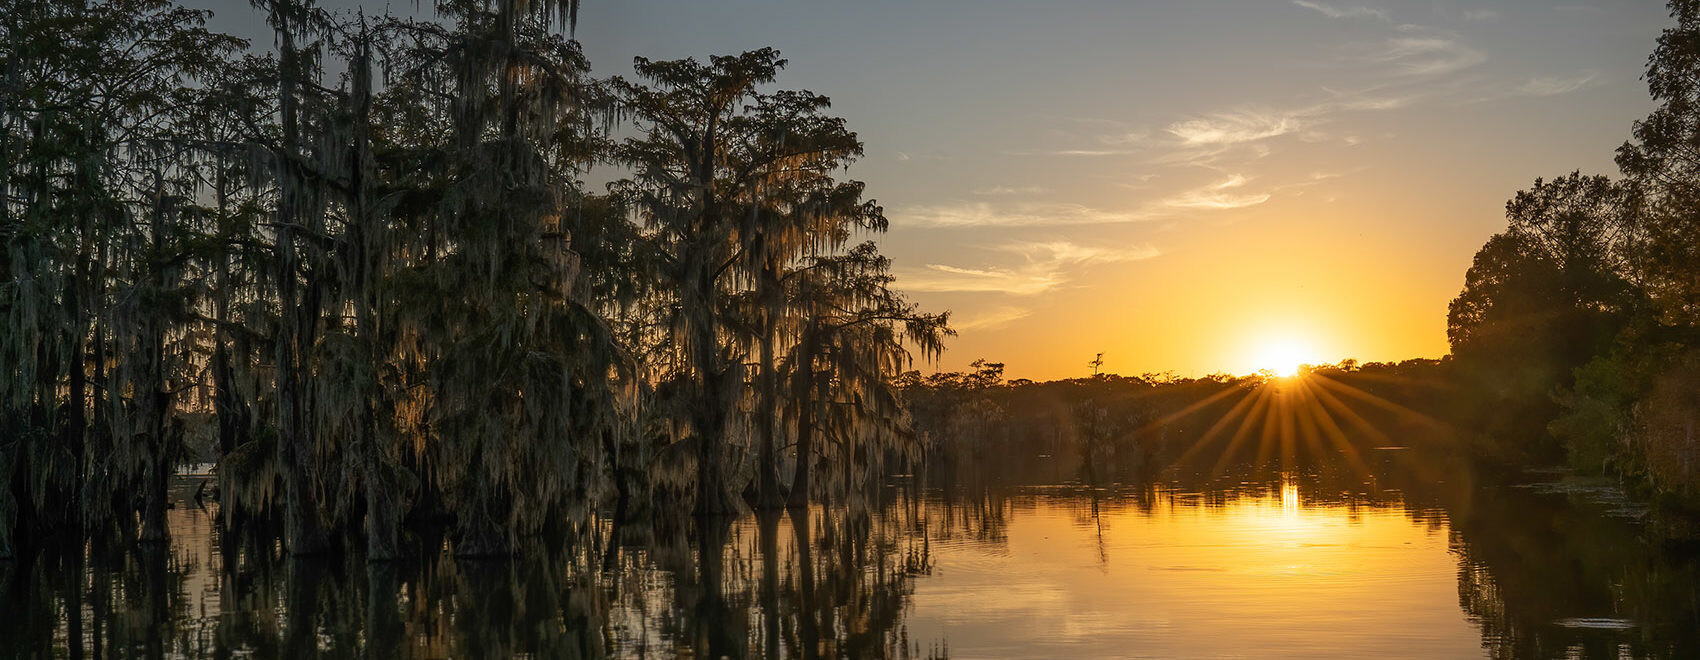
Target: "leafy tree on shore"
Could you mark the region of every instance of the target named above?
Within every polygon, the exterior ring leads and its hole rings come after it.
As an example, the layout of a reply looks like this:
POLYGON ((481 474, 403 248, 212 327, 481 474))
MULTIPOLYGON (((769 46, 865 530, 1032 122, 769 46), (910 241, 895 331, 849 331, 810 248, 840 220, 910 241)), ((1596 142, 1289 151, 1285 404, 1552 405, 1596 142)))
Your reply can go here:
POLYGON ((1558 440, 1572 465, 1589 471, 1610 471, 1634 478, 1663 493, 1693 492, 1697 484, 1691 468, 1700 449, 1671 440, 1673 430, 1700 419, 1700 410, 1677 392, 1700 337, 1700 160, 1694 149, 1700 129, 1700 1, 1672 0, 1668 5, 1677 24, 1664 32, 1648 62, 1646 79, 1657 107, 1633 128, 1632 139, 1617 150, 1617 162, 1626 178, 1619 181, 1571 174, 1518 193, 1508 205, 1509 229, 1487 242, 1467 276, 1465 289, 1453 303, 1448 323, 1464 400, 1475 399, 1463 417, 1503 439, 1541 437, 1543 428, 1558 440))

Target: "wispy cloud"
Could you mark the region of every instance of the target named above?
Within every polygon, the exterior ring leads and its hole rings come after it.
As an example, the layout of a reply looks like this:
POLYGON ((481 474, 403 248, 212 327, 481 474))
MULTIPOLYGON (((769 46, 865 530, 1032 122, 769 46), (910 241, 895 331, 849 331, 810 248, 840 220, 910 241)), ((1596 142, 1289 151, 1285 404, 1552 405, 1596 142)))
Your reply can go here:
POLYGON ((1411 105, 1420 99, 1422 95, 1412 92, 1401 93, 1403 94, 1381 95, 1370 93, 1344 94, 1340 96, 1337 102, 1337 107, 1344 110, 1357 111, 1385 111, 1398 109, 1411 105))
POLYGON ((1115 145, 1149 146, 1153 140, 1149 132, 1144 130, 1126 131, 1101 135, 1098 140, 1104 144, 1115 145))
POLYGON ((1248 207, 1264 203, 1270 199, 1269 193, 1253 193, 1240 191, 1248 181, 1247 177, 1235 173, 1223 180, 1181 194, 1163 201, 1164 205, 1177 208, 1190 209, 1224 210, 1248 207))
POLYGON ((998 250, 1021 254, 1028 262, 1074 264, 1103 263, 1139 260, 1158 256, 1158 251, 1153 247, 1146 245, 1127 247, 1119 247, 1099 245, 1082 245, 1062 240, 1049 241, 1020 241, 1001 246, 998 250))
POLYGON ((1483 22, 1495 20, 1500 16, 1499 12, 1489 9, 1472 9, 1464 11, 1462 15, 1464 20, 1474 22, 1483 22))
POLYGON ((1028 195, 1041 194, 1047 191, 1045 188, 1037 186, 991 186, 989 187, 975 189, 971 191, 972 194, 982 196, 995 196, 1028 195))
POLYGON ((1143 214, 1109 211, 1072 203, 1024 203, 1003 205, 979 202, 918 206, 894 210, 889 216, 900 225, 916 227, 1050 226, 1122 223, 1147 219, 1143 214))
POLYGON ((1490 89, 1499 94, 1546 95, 1565 93, 1594 83, 1592 75, 1528 79, 1509 83, 1474 69, 1489 59, 1484 52, 1471 46, 1464 36, 1441 27, 1392 23, 1388 11, 1364 5, 1378 0, 1290 0, 1294 5, 1334 18, 1377 18, 1376 37, 1346 44, 1337 67, 1353 85, 1324 86, 1311 95, 1270 105, 1249 103, 1171 117, 1168 122, 1144 126, 1119 120, 1064 117, 1075 129, 1051 131, 1068 142, 1042 150, 1008 153, 1024 155, 1093 157, 1135 156, 1138 166, 1164 174, 1161 187, 1118 180, 1114 185, 1141 191, 1135 201, 1111 211, 1075 205, 999 205, 967 203, 913 209, 905 221, 921 226, 1048 226, 1162 220, 1252 207, 1317 186, 1330 177, 1303 178, 1302 171, 1274 170, 1259 161, 1290 150, 1312 153, 1330 144, 1345 148, 1364 143, 1363 127, 1352 124, 1353 116, 1479 96, 1490 89), (1184 172, 1214 171, 1214 178, 1202 182, 1184 172))
POLYGON ((1031 315, 1032 311, 1026 308, 1011 306, 999 306, 981 310, 977 312, 959 319, 953 318, 952 327, 958 331, 981 330, 992 330, 1004 327, 1014 322, 1027 317, 1031 315))
POLYGON ((1013 150, 1005 151, 1005 155, 1018 156, 1060 156, 1093 157, 1121 156, 1142 153, 1137 149, 1054 149, 1050 150, 1013 150))
POLYGON ((1406 75, 1427 77, 1451 74, 1476 66, 1486 61, 1486 57, 1483 53, 1468 46, 1455 36, 1441 33, 1428 33, 1427 29, 1417 26, 1401 26, 1400 30, 1408 35, 1387 39, 1373 59, 1393 65, 1398 71, 1406 75))
POLYGON ((1599 83, 1602 76, 1598 71, 1590 69, 1567 76, 1559 75, 1537 76, 1516 84, 1489 91, 1478 92, 1475 96, 1463 99, 1459 102, 1465 105, 1498 101, 1510 98, 1525 97, 1549 97, 1571 93, 1595 86, 1599 83))
POLYGON ((1066 281, 1057 273, 1031 268, 1012 269, 993 267, 979 269, 963 268, 942 264, 927 264, 924 269, 917 271, 900 271, 897 276, 897 286, 903 290, 915 292, 998 292, 1021 296, 1034 295, 1050 290, 1066 281))
MULTIPOLYGON (((1246 190, 1252 178, 1240 174, 1231 174, 1223 178, 1154 197, 1128 211, 1112 211, 1070 203, 1023 203, 997 204, 986 202, 971 202, 902 208, 888 214, 900 226, 921 228, 1012 227, 1048 227, 1139 222, 1169 218, 1188 211, 1219 211, 1250 207, 1270 201, 1273 188, 1260 191, 1246 190)), ((1049 248, 1053 258, 1076 261, 1096 260, 1099 253, 1082 251, 1081 247, 1066 251, 1057 246, 1066 244, 1032 243, 1019 245, 1028 252, 1049 248)), ((1149 175, 1138 180, 1150 180, 1149 175)))
POLYGON ((971 268, 940 264, 928 264, 924 268, 900 271, 897 276, 897 287, 914 292, 996 292, 1019 296, 1030 296, 1050 291, 1070 281, 1073 269, 1089 265, 1130 261, 1158 256, 1158 251, 1150 246, 1115 247, 1101 246, 1085 246, 1061 240, 1041 242, 1017 242, 994 248, 1001 252, 1011 252, 1020 255, 1021 261, 1013 265, 986 266, 971 268))
POLYGON ((1317 11, 1331 19, 1372 18, 1384 21, 1390 20, 1390 16, 1387 10, 1360 6, 1338 6, 1306 0, 1293 0, 1293 5, 1317 11))
POLYGON ((1275 186, 1271 192, 1289 193, 1296 196, 1305 194, 1305 189, 1319 185, 1325 182, 1343 177, 1361 171, 1362 168, 1356 168, 1351 170, 1327 172, 1323 171, 1314 171, 1302 179, 1275 186))
POLYGON ((1194 146, 1237 144, 1276 137, 1300 130, 1306 126, 1305 111, 1273 111, 1265 109, 1243 109, 1238 111, 1218 113, 1207 116, 1179 121, 1171 124, 1166 131, 1180 140, 1183 145, 1194 146))
POLYGON ((1564 94, 1580 90, 1592 86, 1601 75, 1596 71, 1588 70, 1573 76, 1542 76, 1533 78, 1513 88, 1514 94, 1529 96, 1551 96, 1564 94))

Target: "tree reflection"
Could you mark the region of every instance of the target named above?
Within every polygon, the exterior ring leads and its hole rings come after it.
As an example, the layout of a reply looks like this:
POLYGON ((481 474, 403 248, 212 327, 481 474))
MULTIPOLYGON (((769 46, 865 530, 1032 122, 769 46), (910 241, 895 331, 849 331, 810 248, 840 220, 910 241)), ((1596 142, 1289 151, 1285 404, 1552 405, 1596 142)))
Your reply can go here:
POLYGON ((1514 487, 1490 481, 1466 466, 1408 451, 1379 451, 1366 456, 1370 474, 1345 462, 1312 461, 1298 472, 1247 463, 1219 473, 1212 458, 1191 469, 1178 465, 1162 479, 1110 487, 1079 485, 1009 488, 981 482, 891 487, 865 506, 819 507, 735 518, 666 516, 595 519, 569 538, 535 542, 514 558, 475 560, 448 555, 445 534, 424 530, 406 539, 418 560, 369 564, 361 557, 290 559, 271 540, 219 528, 217 514, 182 502, 169 514, 173 544, 129 546, 123 531, 0 565, 0 655, 82 657, 187 655, 221 657, 557 657, 664 656, 794 658, 943 656, 946 640, 914 638, 908 627, 915 584, 933 571, 936 549, 949 544, 1007 555, 1014 520, 1041 508, 1069 512, 1076 527, 1098 541, 1098 562, 1113 564, 1104 542, 1118 516, 1157 517, 1181 510, 1222 508, 1244 499, 1336 508, 1351 521, 1362 511, 1402 511, 1417 525, 1450 530, 1449 545, 1458 560, 1458 606, 1481 629, 1483 649, 1495 657, 1694 657, 1700 653, 1700 571, 1692 550, 1666 543, 1645 523, 1603 515, 1597 487, 1514 487))

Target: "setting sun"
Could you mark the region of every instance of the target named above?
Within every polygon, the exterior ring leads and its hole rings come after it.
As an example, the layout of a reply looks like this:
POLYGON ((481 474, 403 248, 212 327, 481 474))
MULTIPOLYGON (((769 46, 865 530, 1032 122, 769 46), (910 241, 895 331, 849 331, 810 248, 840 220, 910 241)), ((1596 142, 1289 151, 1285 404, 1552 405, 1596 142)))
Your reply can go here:
POLYGON ((1292 377, 1297 375, 1301 366, 1315 361, 1315 354, 1311 347, 1301 341, 1290 338, 1274 338, 1265 343, 1258 354, 1256 363, 1259 370, 1269 371, 1280 377, 1292 377))

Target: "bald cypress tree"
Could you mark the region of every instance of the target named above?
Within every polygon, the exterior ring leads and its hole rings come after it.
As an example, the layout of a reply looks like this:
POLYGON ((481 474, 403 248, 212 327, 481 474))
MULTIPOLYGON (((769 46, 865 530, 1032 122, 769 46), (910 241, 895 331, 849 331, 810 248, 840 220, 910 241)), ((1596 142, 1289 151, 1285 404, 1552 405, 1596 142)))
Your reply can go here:
MULTIPOLYGON (((0 165, 4 181, 0 205, 0 238, 8 280, 0 294, 0 356, 17 370, 0 385, 0 483, 0 552, 10 552, 12 534, 20 527, 39 535, 128 518, 133 486, 159 483, 173 466, 168 411, 187 379, 184 360, 190 318, 183 303, 191 265, 180 254, 185 236, 177 201, 191 185, 186 173, 195 156, 182 122, 209 97, 200 85, 241 42, 203 29, 206 13, 185 10, 163 0, 64 3, 17 0, 1 7, 5 46, 0 46, 0 165)), ((148 498, 148 537, 160 536, 163 493, 148 498)))
MULTIPOLYGON (((665 323, 682 367, 676 372, 696 461, 697 512, 720 515, 734 510, 726 463, 735 442, 754 443, 755 498, 759 506, 776 507, 785 500, 779 485, 778 424, 783 400, 820 401, 820 384, 862 388, 870 383, 823 360, 829 345, 860 331, 915 322, 913 335, 929 353, 937 348, 944 319, 921 315, 890 292, 885 261, 867 247, 846 254, 841 249, 857 231, 882 232, 886 223, 877 205, 863 198, 862 183, 837 180, 838 173, 862 153, 862 144, 841 119, 826 114, 828 98, 804 91, 762 92, 785 64, 776 51, 765 49, 708 60, 636 61, 639 82, 616 80, 613 85, 640 133, 615 149, 615 159, 631 167, 634 175, 613 185, 615 193, 640 217, 659 257, 658 278, 673 295, 665 323), (748 435, 735 435, 740 410, 746 408, 748 435), (793 377, 782 376, 781 357, 790 353, 793 377), (859 315, 860 321, 847 321, 842 314, 859 315)), ((797 429, 800 457, 812 451, 810 431, 819 418, 810 412, 797 429)), ((883 379, 899 374, 898 363, 854 364, 883 379)), ((901 350, 903 338, 893 335, 889 344, 901 350)), ((807 491, 807 469, 796 473, 807 491)))
POLYGON ((407 206, 419 233, 415 244, 404 249, 414 260, 396 274, 413 303, 398 312, 399 333, 417 355, 428 385, 417 436, 426 485, 443 495, 457 524, 456 553, 499 554, 511 551, 519 539, 540 530, 546 521, 583 519, 602 490, 602 436, 614 421, 618 374, 631 372, 581 280, 582 262, 572 248, 571 220, 584 202, 572 175, 590 160, 599 105, 578 45, 552 30, 548 11, 528 13, 506 5, 488 8, 456 3, 443 8, 454 25, 410 24, 404 28, 412 46, 407 59, 423 65, 405 72, 390 103, 423 103, 446 130, 439 141, 425 133, 403 136, 395 148, 419 151, 417 182, 425 187, 407 206))
POLYGON ((773 159, 752 154, 742 103, 756 94, 757 86, 772 81, 784 63, 776 51, 765 49, 736 56, 714 57, 706 64, 690 59, 670 61, 636 60, 636 72, 645 84, 616 79, 613 85, 641 133, 616 149, 616 157, 633 167, 633 176, 618 183, 616 192, 635 210, 654 237, 662 265, 658 273, 675 296, 668 324, 681 354, 691 442, 695 443, 697 512, 712 515, 730 513, 738 508, 727 487, 725 459, 729 426, 744 385, 744 355, 729 318, 731 298, 743 276, 743 252, 753 239, 753 228, 745 224, 738 202, 754 192, 735 167, 741 159, 758 166, 773 159))

